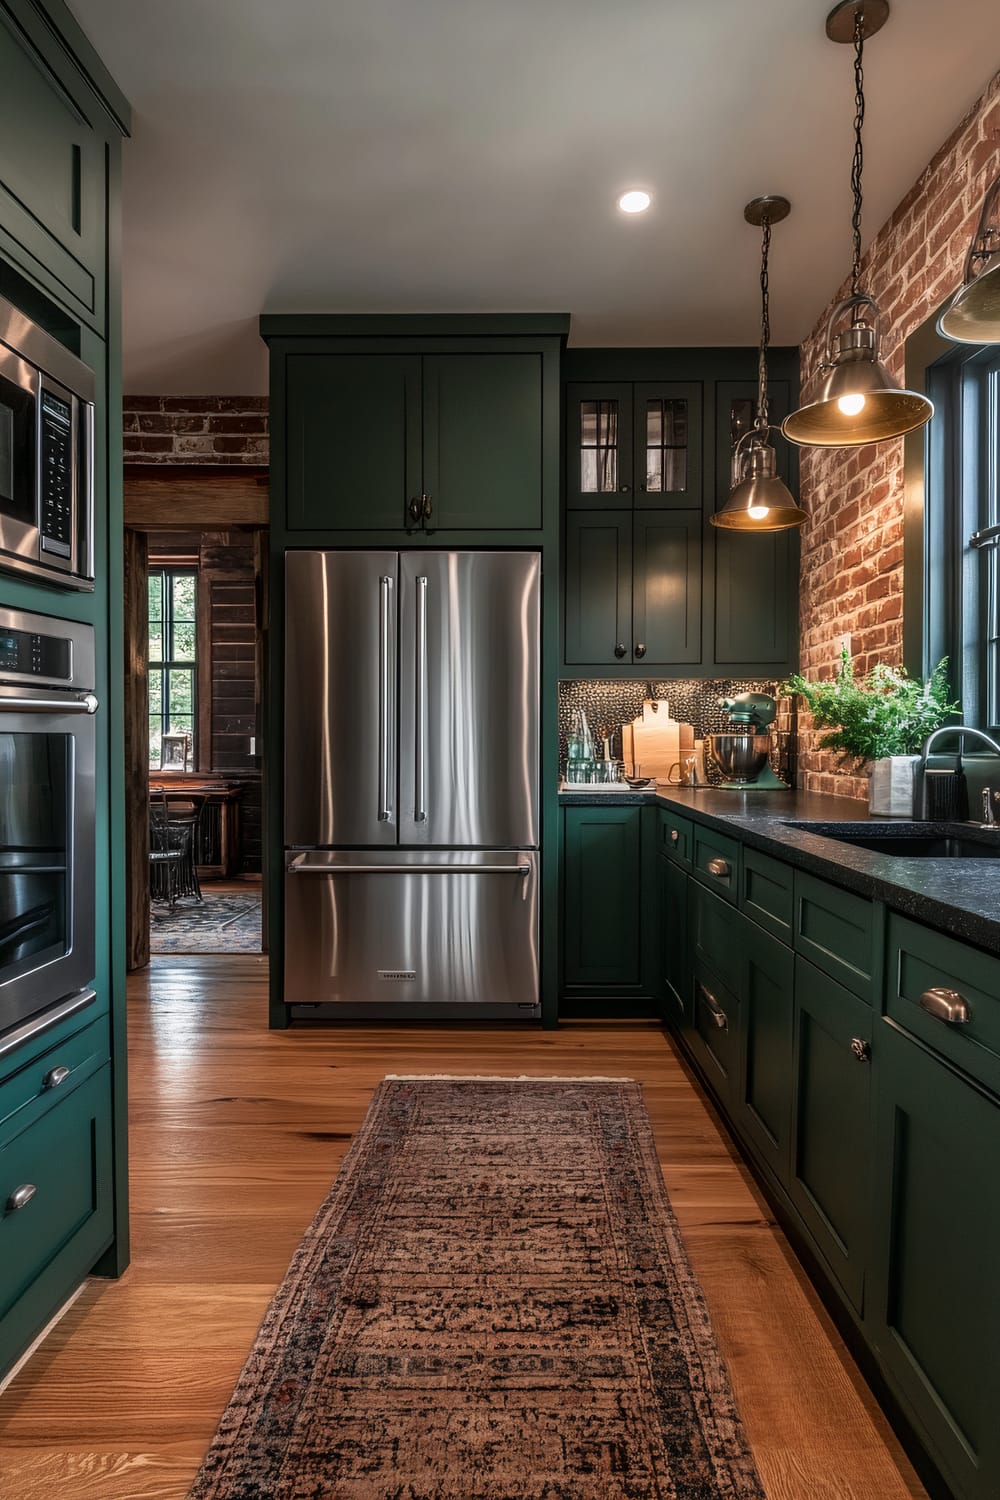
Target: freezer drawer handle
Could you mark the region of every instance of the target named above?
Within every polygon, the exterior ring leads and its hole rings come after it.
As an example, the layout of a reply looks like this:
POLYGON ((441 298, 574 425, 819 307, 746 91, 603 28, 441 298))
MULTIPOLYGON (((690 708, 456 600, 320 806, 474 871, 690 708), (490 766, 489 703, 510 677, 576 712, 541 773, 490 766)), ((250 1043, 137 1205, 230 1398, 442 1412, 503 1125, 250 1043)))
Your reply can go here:
POLYGON ((530 864, 471 865, 446 863, 413 865, 364 863, 349 864, 345 863, 325 864, 307 863, 308 855, 300 854, 288 864, 288 873, 300 875, 387 874, 407 875, 420 874, 494 874, 529 876, 531 869, 530 864))
POLYGON ((425 776, 426 749, 425 740, 425 709, 427 658, 427 595, 428 577, 419 575, 416 579, 416 640, 415 695, 416 738, 415 745, 415 795, 414 818, 417 823, 427 820, 425 776))
POLYGON ((379 634, 379 709, 378 732, 379 788, 378 822, 391 821, 390 745, 393 734, 391 718, 390 654, 391 644, 391 599, 392 577, 382 576, 379 581, 380 599, 379 634))

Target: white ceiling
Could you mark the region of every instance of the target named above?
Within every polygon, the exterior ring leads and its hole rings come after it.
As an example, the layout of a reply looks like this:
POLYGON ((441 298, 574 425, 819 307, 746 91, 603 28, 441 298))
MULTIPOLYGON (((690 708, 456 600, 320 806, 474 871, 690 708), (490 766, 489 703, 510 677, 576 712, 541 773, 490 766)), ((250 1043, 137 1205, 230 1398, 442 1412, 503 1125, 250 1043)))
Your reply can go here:
MULTIPOLYGON (((759 231, 743 223, 743 204, 760 193, 784 193, 794 205, 789 219, 774 229, 771 266, 773 339, 797 344, 849 269, 853 87, 851 50, 826 40, 822 0, 346 0, 72 0, 71 8, 134 107, 134 132, 124 151, 124 321, 126 390, 162 394, 257 393, 266 391, 266 359, 255 326, 260 311, 567 311, 573 316, 571 343, 579 345, 753 344, 757 341, 759 231), (619 191, 638 184, 653 192, 654 209, 630 220, 613 207, 619 191)), ((894 0, 890 21, 866 47, 865 243, 871 238, 1000 65, 997 0, 894 0)))

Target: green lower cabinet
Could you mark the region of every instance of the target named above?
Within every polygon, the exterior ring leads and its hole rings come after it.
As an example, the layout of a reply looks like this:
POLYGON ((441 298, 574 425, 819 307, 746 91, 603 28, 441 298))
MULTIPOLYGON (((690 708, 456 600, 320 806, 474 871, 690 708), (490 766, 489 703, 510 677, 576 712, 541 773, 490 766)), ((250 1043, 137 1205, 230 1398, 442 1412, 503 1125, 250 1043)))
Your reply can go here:
POLYGON ((664 1004, 664 1018, 684 1032, 690 1027, 692 1012, 692 987, 688 951, 688 877, 684 869, 672 859, 660 855, 660 904, 660 959, 664 1004))
POLYGON ((736 1124, 780 1182, 787 1184, 792 1113, 794 957, 790 948, 746 919, 741 922, 740 947, 742 958, 741 1002, 743 1033, 743 1056, 735 1105, 736 1124))
POLYGON ((563 988, 586 987, 593 989, 640 989, 642 973, 641 950, 641 806, 595 807, 564 807, 563 918, 563 988))
POLYGON ((795 959, 792 1125, 789 1195, 822 1256, 858 1314, 864 1311, 865 1271, 871 1236, 870 1170, 871 1140, 872 1009, 848 990, 802 958, 795 959))
POLYGON ((1000 1193, 997 1180, 1000 1161, 1000 1104, 886 1021, 880 1024, 878 1038, 875 1248, 869 1313, 880 1363, 950 1485, 963 1500, 995 1500, 1000 1493, 1000 1278, 1000 1193))

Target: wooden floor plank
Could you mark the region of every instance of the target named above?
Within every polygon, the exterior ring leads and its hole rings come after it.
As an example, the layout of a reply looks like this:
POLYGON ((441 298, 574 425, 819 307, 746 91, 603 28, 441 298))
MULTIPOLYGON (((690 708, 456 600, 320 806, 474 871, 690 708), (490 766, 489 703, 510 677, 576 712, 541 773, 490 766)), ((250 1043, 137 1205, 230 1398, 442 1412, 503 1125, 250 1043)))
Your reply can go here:
POLYGON ((655 1023, 577 1022, 550 1032, 518 1026, 352 1027, 267 1032, 266 963, 258 956, 162 957, 130 983, 133 1263, 120 1282, 93 1281, 0 1400, 0 1494, 15 1500, 184 1500, 270 1297, 362 1120, 374 1087, 387 1072, 634 1076, 642 1082, 662 1168, 694 1268, 701 1281, 770 1500, 917 1500, 925 1495, 768 1209, 666 1035, 655 1023))

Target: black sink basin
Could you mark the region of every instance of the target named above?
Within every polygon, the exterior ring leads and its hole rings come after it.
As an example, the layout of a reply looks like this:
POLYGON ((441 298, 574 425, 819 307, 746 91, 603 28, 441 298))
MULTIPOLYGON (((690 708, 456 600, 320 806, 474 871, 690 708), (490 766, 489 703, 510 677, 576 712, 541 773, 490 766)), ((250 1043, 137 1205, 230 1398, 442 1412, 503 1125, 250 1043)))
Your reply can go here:
POLYGON ((913 858, 1000 859, 1000 830, 981 830, 961 824, 919 823, 898 824, 860 823, 810 823, 789 821, 786 826, 829 839, 891 856, 913 858))

